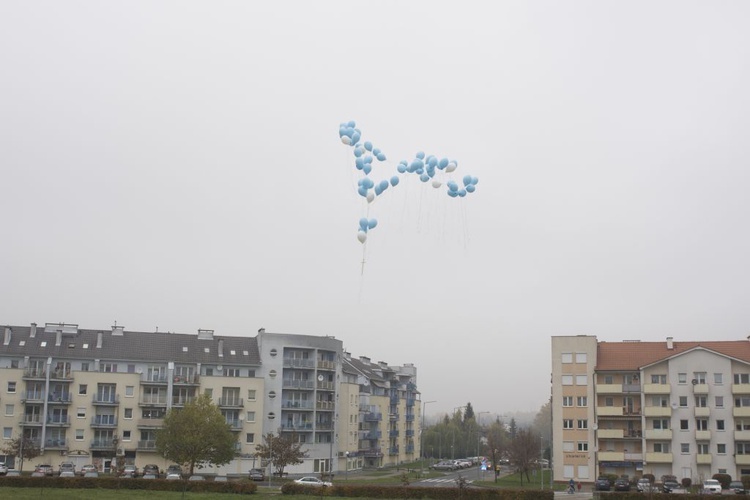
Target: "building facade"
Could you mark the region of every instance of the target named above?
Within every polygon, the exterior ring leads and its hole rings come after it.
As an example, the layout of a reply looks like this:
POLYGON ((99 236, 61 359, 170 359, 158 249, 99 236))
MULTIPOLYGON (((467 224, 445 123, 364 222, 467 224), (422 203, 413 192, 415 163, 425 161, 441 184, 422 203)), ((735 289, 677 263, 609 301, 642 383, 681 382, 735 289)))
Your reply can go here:
MULTIPOLYGON (((104 472, 121 463, 169 466, 156 452, 156 432, 168 411, 179 408, 203 393, 211 397, 237 436, 237 457, 231 463, 210 471, 221 474, 245 474, 252 467, 263 465, 254 456, 255 448, 269 432, 293 435, 303 444, 308 456, 302 464, 286 468, 291 474, 354 470, 368 465, 361 448, 360 387, 357 376, 344 371, 346 357, 340 340, 330 337, 268 333, 262 328, 255 337, 217 336, 212 330, 199 330, 197 335, 162 332, 131 332, 118 325, 106 330, 84 330, 73 324, 46 324, 43 328, 36 325, 3 327, 0 348, 0 426, 3 446, 22 435, 38 443, 43 455, 23 464, 27 470, 35 463, 57 464, 69 460, 80 466, 91 462, 104 472)), ((409 398, 416 399, 416 368, 410 366, 379 368, 388 374, 384 385, 394 383, 394 393, 409 380, 409 398)), ((380 463, 395 463, 409 459, 413 441, 390 441, 395 446, 405 443, 404 451, 380 463)), ((407 392, 403 392, 403 429, 414 428, 407 424, 407 392)), ((0 454, 0 459, 14 467, 15 457, 0 454)), ((391 410, 391 398, 378 403, 391 410)))
POLYGON ((627 475, 632 478, 648 473, 659 479, 666 474, 689 479, 697 483, 718 473, 726 473, 735 478, 750 474, 750 340, 738 341, 677 342, 671 337, 664 342, 598 342, 594 336, 552 337, 552 411, 554 476, 559 481, 578 480, 591 483, 601 474, 627 475))

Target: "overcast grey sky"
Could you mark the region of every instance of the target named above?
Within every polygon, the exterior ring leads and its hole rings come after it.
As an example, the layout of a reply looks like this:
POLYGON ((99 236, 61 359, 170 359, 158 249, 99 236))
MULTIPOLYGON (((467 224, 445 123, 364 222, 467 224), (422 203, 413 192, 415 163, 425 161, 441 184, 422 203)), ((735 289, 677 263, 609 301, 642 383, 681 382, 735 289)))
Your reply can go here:
POLYGON ((549 397, 550 335, 591 334, 602 340, 743 339, 750 333, 750 236, 748 232, 750 177, 750 3, 738 1, 444 2, 214 1, 144 2, 6 1, 0 3, 0 212, 2 216, 0 323, 67 322, 104 329, 116 321, 130 330, 191 332, 212 327, 218 334, 254 336, 260 326, 274 332, 337 336, 350 352, 395 364, 415 362, 429 413, 471 403, 477 411, 537 410, 549 397), (365 271, 355 229, 367 206, 357 194, 353 152, 338 140, 338 123, 352 120, 389 158, 371 174, 379 181, 420 150, 459 161, 457 173, 479 177, 476 193, 456 200, 411 178, 370 207, 379 224, 368 237, 365 271))

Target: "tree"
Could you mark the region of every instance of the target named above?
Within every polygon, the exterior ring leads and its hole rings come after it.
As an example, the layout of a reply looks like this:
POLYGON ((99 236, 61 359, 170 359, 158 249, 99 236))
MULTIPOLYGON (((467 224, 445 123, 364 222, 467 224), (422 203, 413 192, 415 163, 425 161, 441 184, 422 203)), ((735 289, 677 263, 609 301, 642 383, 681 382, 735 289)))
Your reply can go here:
POLYGON ((515 439, 517 432, 517 425, 515 419, 516 418, 511 418, 510 425, 509 423, 509 428, 510 436, 511 440, 515 439))
POLYGON ((542 438, 543 442, 547 444, 547 446, 544 451, 544 458, 550 459, 551 433, 551 423, 552 419, 551 402, 547 401, 540 409, 536 416, 532 425, 533 432, 542 438))
POLYGON ((302 443, 300 443, 295 432, 277 436, 270 432, 263 436, 264 444, 260 444, 256 445, 256 456, 269 461, 275 469, 275 474, 282 478, 285 466, 300 464, 307 455, 307 451, 302 450, 302 443))
POLYGON ((164 457, 179 464, 188 466, 191 476, 196 465, 201 469, 205 464, 222 465, 228 463, 234 458, 237 439, 235 434, 230 430, 230 426, 216 405, 214 405, 210 397, 204 394, 199 396, 192 402, 188 403, 181 409, 173 408, 167 414, 164 420, 164 426, 156 432, 156 450, 164 457))
POLYGON ((475 418, 475 416, 473 408, 470 402, 467 402, 465 409, 463 419, 464 417, 464 423, 465 423, 470 420, 475 418))
POLYGON ((32 459, 37 457, 41 454, 41 450, 35 441, 28 437, 21 436, 10 440, 2 450, 7 455, 11 455, 19 459, 19 463, 16 467, 22 471, 24 459, 32 459))
POLYGON ((509 448, 509 455, 512 463, 521 476, 521 483, 523 480, 523 475, 525 474, 528 482, 530 482, 529 472, 534 466, 534 462, 539 456, 539 451, 540 445, 539 438, 530 430, 521 428, 517 430, 515 438, 511 440, 509 448))
MULTIPOLYGON (((502 458, 507 452, 508 435, 505 427, 498 418, 488 429, 486 435, 487 441, 487 445, 492 463, 494 468, 498 466, 502 458)), ((497 482, 497 469, 495 469, 495 482, 497 482)))

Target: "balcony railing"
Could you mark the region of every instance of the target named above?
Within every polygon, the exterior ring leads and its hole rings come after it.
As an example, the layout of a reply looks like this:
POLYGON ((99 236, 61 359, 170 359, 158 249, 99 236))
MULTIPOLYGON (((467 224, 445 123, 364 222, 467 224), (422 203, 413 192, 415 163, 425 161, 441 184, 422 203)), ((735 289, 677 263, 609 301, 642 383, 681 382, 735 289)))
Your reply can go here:
POLYGON ((414 453, 414 445, 412 444, 407 444, 405 448, 405 453, 414 453))
POLYGON ((315 367, 315 360, 311 359, 283 358, 283 366, 286 368, 307 368, 311 369, 315 367))
POLYGON ((407 398, 406 401, 406 406, 409 407, 413 407, 415 404, 415 399, 413 398, 407 398))
POLYGON ((152 374, 145 373, 141 378, 141 384, 168 384, 168 377, 166 374, 156 373, 150 373, 152 374))
POLYGON ((378 430, 371 430, 369 431, 364 431, 360 432, 360 436, 359 439, 364 440, 376 440, 381 438, 382 436, 382 432, 378 430))
POLYGON ((316 425, 316 429, 319 430, 332 430, 333 428, 333 423, 331 422, 317 422, 316 425))
POLYGON ((139 403, 141 405, 166 405, 168 400, 166 395, 154 396, 156 395, 147 395, 142 397, 139 403))
POLYGON ((300 380, 284 379, 282 383, 282 388, 297 389, 314 389, 315 385, 313 380, 300 380))
POLYGON ((193 396, 173 396, 172 401, 172 405, 175 406, 182 406, 186 404, 191 403, 194 401, 195 397, 193 396))
POLYGON ((66 439, 62 438, 60 439, 49 439, 45 440, 45 446, 44 444, 45 449, 61 449, 63 450, 68 448, 68 445, 66 439))
POLYGON ((69 393, 63 393, 59 394, 53 392, 53 393, 49 394, 48 401, 52 403, 70 404, 72 401, 72 395, 69 393))
POLYGON ((370 412, 369 412, 364 415, 364 420, 368 422, 381 421, 382 419, 382 413, 370 412))
POLYGON ((397 412, 393 412, 389 413, 389 418, 391 421, 398 420, 399 418, 399 413, 397 412))
POLYGON ((282 401, 282 409, 291 409, 308 410, 312 410, 314 407, 314 403, 312 400, 298 401, 292 401, 286 400, 288 401, 282 401))
POLYGON ((316 408, 319 410, 334 410, 334 402, 330 401, 317 401, 316 404, 316 408))
POLYGON ((44 420, 41 415, 23 415, 21 421, 21 425, 41 425, 44 420))
POLYGON ((54 370, 50 372, 50 379, 53 379, 57 381, 64 381, 73 379, 73 375, 71 371, 65 371, 61 370, 61 371, 54 370))
POLYGON ((389 455, 398 455, 399 453, 399 446, 389 447, 389 455))
POLYGON ((115 441, 114 443, 114 438, 108 439, 95 439, 90 442, 90 449, 107 450, 114 450, 116 446, 115 441))
POLYGON ((47 419, 47 424, 51 426, 66 426, 70 425, 70 417, 67 415, 49 415, 47 419))
POLYGON ((405 416, 405 420, 408 422, 413 422, 415 419, 415 415, 410 413, 407 413, 405 416))
POLYGON ((298 423, 287 423, 282 425, 281 428, 282 431, 309 431, 313 430, 313 426, 312 422, 300 422, 298 423))
POLYGON ((200 377, 196 373, 191 375, 175 375, 172 380, 174 384, 181 385, 195 385, 200 383, 200 377))
POLYGON ((117 418, 113 415, 96 415, 92 417, 91 426, 98 427, 117 427, 117 418))
POLYGON ((324 390, 328 390, 332 391, 335 387, 334 382, 324 381, 318 381, 317 384, 317 389, 324 390))
POLYGON ((37 402, 42 403, 45 399, 45 393, 36 391, 28 391, 22 395, 22 402, 37 402))
POLYGON ((92 400, 93 404, 110 405, 115 405, 119 404, 119 395, 114 395, 94 394, 92 400))
POLYGON ((143 418, 138 420, 137 427, 149 427, 158 428, 163 426, 164 422, 163 418, 159 419, 155 418, 143 418))
POLYGON ((227 419, 226 422, 230 427, 233 430, 238 430, 242 429, 243 423, 243 422, 238 419, 227 419))
POLYGON ((336 365, 335 361, 325 360, 318 360, 317 367, 320 369, 331 370, 335 370, 336 365))
POLYGON ((370 458, 378 457, 382 457, 383 453, 381 448, 367 448, 365 449, 360 449, 359 451, 362 456, 370 458))
POLYGON ((224 398, 219 398, 218 402, 218 406, 223 407, 244 407, 243 399, 238 397, 228 397, 224 398))
POLYGON ((405 430, 405 436, 408 437, 414 437, 415 433, 416 432, 412 429, 409 429, 405 430))
POLYGON ((400 401, 398 396, 391 396, 390 399, 390 403, 392 406, 396 406, 399 404, 399 400, 400 401))
POLYGON ((24 371, 22 378, 27 379, 46 379, 46 371, 43 369, 40 370, 36 369, 28 369, 24 371))
POLYGON ((389 433, 389 437, 393 438, 399 436, 399 430, 390 430, 389 433))
POLYGON ((156 441, 154 440, 143 440, 137 442, 137 449, 140 450, 155 450, 156 448, 156 441))

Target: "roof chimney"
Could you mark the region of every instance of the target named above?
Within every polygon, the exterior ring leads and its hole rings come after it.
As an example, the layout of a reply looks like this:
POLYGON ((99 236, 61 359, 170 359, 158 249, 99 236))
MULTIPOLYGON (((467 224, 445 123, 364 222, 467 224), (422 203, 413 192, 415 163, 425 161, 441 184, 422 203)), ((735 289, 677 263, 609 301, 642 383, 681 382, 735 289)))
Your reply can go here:
POLYGON ((259 333, 263 334, 264 332, 265 334, 265 328, 263 327, 259 329, 258 332, 259 333))
POLYGON ((222 339, 220 339, 218 343, 218 355, 219 357, 223 357, 224 356, 223 352, 224 340, 222 339))
POLYGON ((12 331, 10 327, 6 327, 4 331, 4 337, 3 344, 7 346, 8 345, 10 344, 12 331))
POLYGON ((369 364, 371 362, 370 358, 369 358, 365 356, 360 356, 359 358, 361 362, 369 364))
POLYGON ((112 336, 123 336, 124 334, 124 327, 122 326, 115 325, 111 327, 112 329, 112 336))
POLYGON ((667 340, 667 349, 672 350, 674 349, 673 341, 673 337, 667 337, 666 342, 667 340))
POLYGON ((102 340, 103 336, 101 331, 97 333, 97 341, 96 348, 99 349, 102 347, 102 340))
POLYGON ((58 347, 61 345, 62 337, 62 333, 63 333, 61 329, 59 329, 56 331, 56 335, 55 346, 58 347))
POLYGON ((31 323, 30 336, 30 338, 35 338, 36 336, 37 324, 35 323, 31 323))

